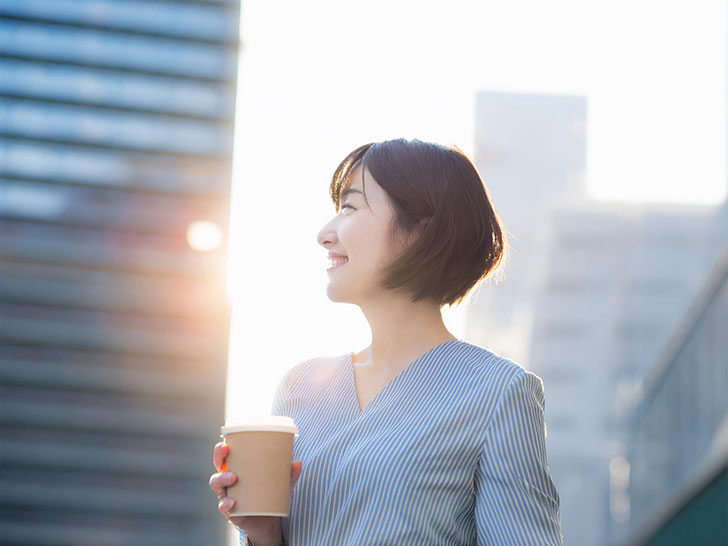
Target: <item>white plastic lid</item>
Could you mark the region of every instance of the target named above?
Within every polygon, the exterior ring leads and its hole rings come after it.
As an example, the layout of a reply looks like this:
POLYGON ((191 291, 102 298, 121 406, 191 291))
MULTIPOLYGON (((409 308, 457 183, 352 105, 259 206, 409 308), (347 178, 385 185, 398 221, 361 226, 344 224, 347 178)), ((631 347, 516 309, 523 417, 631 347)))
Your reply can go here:
POLYGON ((285 416, 248 416, 244 417, 240 417, 227 421, 225 425, 221 427, 221 438, 232 433, 250 431, 271 431, 292 433, 297 436, 298 430, 292 418, 285 416))

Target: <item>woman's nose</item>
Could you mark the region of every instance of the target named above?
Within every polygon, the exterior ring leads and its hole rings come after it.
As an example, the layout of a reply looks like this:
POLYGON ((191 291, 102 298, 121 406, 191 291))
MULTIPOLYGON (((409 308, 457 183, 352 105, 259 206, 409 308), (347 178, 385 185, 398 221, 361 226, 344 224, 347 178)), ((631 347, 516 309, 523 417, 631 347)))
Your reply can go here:
POLYGON ((318 244, 326 248, 328 246, 335 243, 337 240, 336 234, 334 228, 334 218, 321 229, 317 235, 317 240, 318 244))

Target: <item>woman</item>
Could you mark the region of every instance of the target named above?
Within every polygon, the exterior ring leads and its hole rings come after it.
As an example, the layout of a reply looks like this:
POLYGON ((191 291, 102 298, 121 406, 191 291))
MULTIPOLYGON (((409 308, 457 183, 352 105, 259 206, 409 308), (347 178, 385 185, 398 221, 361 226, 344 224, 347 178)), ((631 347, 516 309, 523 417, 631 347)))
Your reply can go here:
MULTIPOLYGON (((305 546, 408 545, 562 544, 558 494, 550 478, 545 447, 544 400, 542 379, 505 358, 454 337, 442 322, 441 307, 458 303, 501 263, 506 243, 503 229, 475 166, 460 150, 414 140, 401 139, 363 145, 350 153, 335 171, 329 190, 338 214, 321 229, 317 240, 329 253, 327 296, 333 301, 357 304, 371 327, 371 344, 360 352, 306 360, 288 370, 277 387, 272 414, 291 416, 300 430, 293 449, 291 500, 288 518, 261 517, 227 518, 240 528, 240 544, 305 546)), ((234 503, 222 493, 236 476, 221 471, 228 447, 221 443, 215 446, 213 461, 218 472, 211 477, 210 486, 218 495, 218 509, 226 518, 234 503)))

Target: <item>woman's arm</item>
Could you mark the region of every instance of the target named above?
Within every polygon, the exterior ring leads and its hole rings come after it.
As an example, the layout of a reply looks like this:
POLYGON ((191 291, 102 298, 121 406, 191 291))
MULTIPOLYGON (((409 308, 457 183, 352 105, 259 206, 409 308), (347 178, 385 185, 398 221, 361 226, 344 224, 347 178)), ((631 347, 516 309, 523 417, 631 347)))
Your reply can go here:
POLYGON ((544 400, 543 383, 537 375, 522 369, 511 381, 497 407, 486 432, 486 438, 475 476, 475 517, 479 545, 563 545, 563 539, 561 531, 558 494, 549 474, 545 442, 544 400))

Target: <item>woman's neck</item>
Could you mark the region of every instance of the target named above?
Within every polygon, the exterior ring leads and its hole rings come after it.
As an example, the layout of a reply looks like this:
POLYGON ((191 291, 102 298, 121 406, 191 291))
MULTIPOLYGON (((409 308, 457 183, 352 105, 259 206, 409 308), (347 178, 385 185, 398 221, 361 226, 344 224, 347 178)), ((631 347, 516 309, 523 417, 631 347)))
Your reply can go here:
POLYGON ((397 298, 393 297, 376 303, 371 303, 365 306, 360 306, 370 326, 371 332, 371 342, 368 347, 352 355, 353 362, 364 365, 369 361, 368 367, 380 375, 393 376, 422 354, 442 343, 457 338, 447 330, 443 322, 439 305, 433 302, 421 301, 414 303, 408 298, 397 298))

